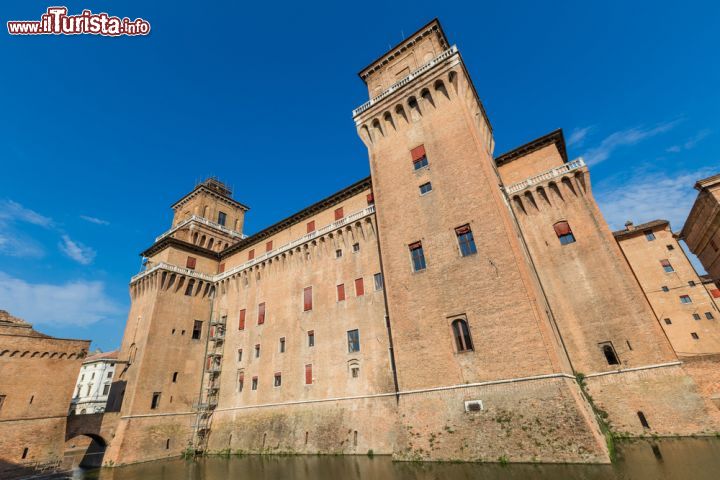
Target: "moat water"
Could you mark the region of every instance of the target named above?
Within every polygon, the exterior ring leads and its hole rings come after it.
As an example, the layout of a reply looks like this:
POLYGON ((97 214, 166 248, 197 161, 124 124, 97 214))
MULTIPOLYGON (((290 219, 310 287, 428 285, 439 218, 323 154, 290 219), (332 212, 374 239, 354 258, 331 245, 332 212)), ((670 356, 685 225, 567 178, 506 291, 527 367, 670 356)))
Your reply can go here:
POLYGON ((688 438, 677 439, 640 440, 617 442, 617 461, 611 465, 492 464, 446 463, 418 463, 394 462, 387 456, 262 456, 253 455, 205 458, 193 461, 180 459, 153 462, 117 468, 75 472, 75 480, 218 480, 233 479, 263 480, 278 479, 307 480, 416 480, 515 479, 522 480, 539 479, 558 480, 562 479, 605 480, 617 479, 648 480, 671 479, 720 480, 720 438, 688 438))

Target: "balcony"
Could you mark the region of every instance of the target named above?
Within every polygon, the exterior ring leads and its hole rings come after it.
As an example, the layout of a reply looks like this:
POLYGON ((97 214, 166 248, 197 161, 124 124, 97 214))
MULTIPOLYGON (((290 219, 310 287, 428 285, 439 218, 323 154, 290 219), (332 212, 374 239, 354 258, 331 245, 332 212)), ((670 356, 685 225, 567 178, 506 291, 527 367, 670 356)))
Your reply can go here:
POLYGON ((247 238, 247 236, 239 232, 235 231, 217 223, 200 216, 192 215, 192 216, 181 222, 175 227, 162 234, 155 239, 156 242, 170 235, 188 225, 192 223, 198 223, 220 231, 229 236, 239 239, 247 238))
POLYGON ((511 185, 505 188, 508 195, 512 195, 532 186, 540 184, 579 169, 585 166, 584 160, 580 157, 559 167, 554 168, 517 183, 511 185))

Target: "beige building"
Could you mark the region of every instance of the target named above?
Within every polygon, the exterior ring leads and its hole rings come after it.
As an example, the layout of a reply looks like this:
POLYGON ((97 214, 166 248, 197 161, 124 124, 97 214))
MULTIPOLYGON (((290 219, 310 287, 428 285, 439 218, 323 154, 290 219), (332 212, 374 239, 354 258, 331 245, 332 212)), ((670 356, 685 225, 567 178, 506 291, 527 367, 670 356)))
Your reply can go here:
POLYGON ((40 471, 52 470, 59 466, 63 459, 68 408, 79 369, 89 347, 89 341, 54 338, 34 330, 30 324, 0 309, 0 478, 27 477, 40 471))
POLYGON ((682 230, 679 235, 687 244, 691 252, 695 254, 709 275, 717 284, 720 280, 720 175, 715 175, 698 181, 695 185, 695 189, 699 192, 694 204, 682 230))
POLYGON ((131 305, 115 377, 119 413, 105 457, 106 464, 122 464, 198 452, 391 454, 402 460, 609 462, 604 426, 627 436, 713 434, 720 429, 720 412, 682 366, 594 200, 588 169, 581 159, 569 160, 561 130, 551 133, 493 159, 493 131, 457 48, 449 43, 438 21, 432 21, 359 72, 371 99, 353 111, 356 128, 369 153, 370 176, 248 237, 242 232, 246 208, 223 183, 210 178, 174 204, 172 226, 145 251, 146 268, 130 280, 131 305))
POLYGON ((671 229, 669 222, 665 220, 657 220, 638 225, 628 222, 625 229, 613 233, 640 284, 675 351, 679 357, 720 354, 720 314, 712 294, 714 288, 709 289, 695 270, 671 229))

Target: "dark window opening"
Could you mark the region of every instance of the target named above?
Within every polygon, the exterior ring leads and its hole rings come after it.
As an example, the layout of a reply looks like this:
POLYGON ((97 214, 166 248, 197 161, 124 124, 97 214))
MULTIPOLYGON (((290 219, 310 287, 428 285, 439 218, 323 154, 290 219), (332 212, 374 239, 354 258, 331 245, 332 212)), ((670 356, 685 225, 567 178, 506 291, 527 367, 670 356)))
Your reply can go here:
POLYGON ((281 386, 282 380, 281 373, 275 373, 274 378, 274 385, 275 387, 279 387, 281 386))
POLYGON ((631 344, 628 339, 627 341, 626 339, 626 343, 628 347, 628 349, 632 351, 633 349, 631 344))
POLYGON ((352 366, 351 371, 352 378, 358 378, 359 376, 359 367, 353 367, 352 366))
POLYGON ((237 361, 240 362, 242 361, 243 351, 242 349, 238 349, 237 361))
POLYGON ((218 224, 225 226, 227 217, 225 213, 223 212, 218 212, 218 224))
POLYGON ((426 262, 423 247, 421 242, 415 242, 417 243, 410 244, 409 248, 411 256, 413 271, 420 271, 426 269, 426 262))
POLYGON ((280 340, 279 345, 279 349, 280 353, 284 353, 285 351, 285 337, 281 337, 280 340))
POLYGON ((654 234, 651 230, 647 230, 643 232, 645 236, 647 241, 652 241, 656 239, 655 235, 654 234))
POLYGON ((259 358, 260 356, 260 344, 256 344, 255 347, 255 358, 259 358))
POLYGON ((701 320, 701 316, 697 313, 693 313, 692 315, 694 320, 698 320, 697 321, 701 320))
POLYGON ((27 457, 29 450, 26 446, 23 450, 23 452, 21 458, 23 459, 27 458, 27 457))
POLYGON ((699 336, 696 332, 692 332, 691 335, 692 338, 696 340, 700 339, 699 338, 699 336))
POLYGON ((161 394, 160 392, 154 392, 152 396, 151 407, 151 409, 156 409, 160 406, 159 405, 161 394))
POLYGON ((424 195, 432 191, 432 186, 430 181, 419 186, 420 194, 423 195, 424 195))
POLYGON ((688 304, 692 303, 692 301, 689 295, 681 295, 680 298, 680 302, 683 304, 688 304))
POLYGON ((310 347, 314 347, 315 343, 315 338, 314 331, 308 331, 308 335, 307 333, 308 339, 308 346, 310 347))
POLYGON ((188 283, 184 294, 187 296, 191 296, 192 294, 195 281, 194 280, 190 280, 188 283))
POLYGON ((243 391, 244 383, 244 373, 239 373, 238 376, 238 392, 242 392, 243 391))
POLYGON ((177 383, 178 373, 179 372, 174 372, 172 376, 172 383, 177 383))
POLYGON ((474 349, 467 321, 464 319, 455 319, 452 323, 453 334, 458 352, 472 351, 474 349))
POLYGON ((609 342, 601 345, 602 351, 609 365, 619 365, 620 362, 612 344, 609 342))
POLYGON ((477 253, 477 251, 472 231, 469 225, 465 225, 455 229, 456 234, 461 254, 464 257, 473 254, 477 253))
POLYGON ((572 243, 576 241, 568 222, 566 221, 561 221, 553 225, 554 230, 562 246, 572 243))
POLYGON ((691 280, 687 282, 690 287, 694 287, 696 286, 696 282, 692 280, 691 280))
POLYGON ((200 339, 202 330, 202 326, 203 322, 198 320, 195 320, 194 322, 192 334, 192 339, 195 340, 200 339))
POLYGON ((666 246, 667 250, 669 251, 674 250, 674 246, 670 244, 669 244, 667 245, 666 246))
POLYGON ((168 449, 170 448, 170 439, 167 439, 166 442, 165 448, 168 449))
POLYGON ((251 387, 252 390, 257 390, 258 386, 258 376, 257 378, 256 376, 252 378, 252 382, 251 387))
POLYGON ((336 258, 341 258, 343 253, 341 249, 337 249, 335 253, 336 253, 336 258))
POLYGON ((347 332, 348 348, 348 353, 359 352, 360 350, 360 346, 359 331, 356 329, 347 332))
POLYGON ((637 414, 641 424, 643 427, 644 428, 650 428, 650 427, 644 414, 642 411, 638 411, 637 414))
POLYGON ((355 253, 360 251, 360 247, 359 243, 356 243, 352 246, 354 254, 355 253))
POLYGON ((710 312, 705 312, 705 315, 706 319, 711 320, 715 319, 714 318, 713 314, 710 312))
POLYGON ((661 288, 663 292, 669 292, 669 288, 666 286, 662 286, 661 288))
POLYGON ((29 404, 32 404, 34 400, 34 395, 31 395, 30 399, 29 400, 29 404))
POLYGON ((668 325, 672 324, 672 322, 670 318, 665 318, 664 320, 667 325, 668 325))

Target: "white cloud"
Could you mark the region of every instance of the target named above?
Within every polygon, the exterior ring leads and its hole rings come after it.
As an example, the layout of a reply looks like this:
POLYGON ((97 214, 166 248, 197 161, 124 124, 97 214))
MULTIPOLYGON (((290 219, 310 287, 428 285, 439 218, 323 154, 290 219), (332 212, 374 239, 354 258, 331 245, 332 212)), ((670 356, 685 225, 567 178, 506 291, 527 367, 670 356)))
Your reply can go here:
POLYGON ((579 147, 583 145, 586 139, 588 134, 594 127, 588 126, 589 127, 577 128, 573 129, 569 136, 567 141, 567 145, 571 147, 579 147))
POLYGON ((711 131, 709 129, 705 129, 700 131, 695 135, 682 144, 672 146, 667 148, 667 152, 674 153, 678 153, 684 150, 689 150, 693 148, 701 141, 705 138, 710 135, 711 131))
POLYGON ((58 285, 37 283, 33 284, 0 271, 0 308, 8 311, 13 315, 24 319, 36 325, 49 324, 56 326, 83 326, 109 319, 114 316, 121 314, 124 310, 106 295, 104 283, 97 281, 86 281, 80 280, 58 285))
POLYGON ((693 187, 697 180, 718 173, 712 168, 703 168, 692 171, 685 170, 677 174, 669 174, 665 172, 637 169, 629 174, 627 182, 618 182, 618 177, 610 178, 599 183, 594 189, 595 196, 607 221, 613 230, 624 228, 624 224, 628 219, 637 224, 659 219, 669 220, 674 231, 681 229, 697 194, 693 187))
POLYGON ((79 242, 73 241, 68 235, 64 234, 62 236, 62 241, 59 246, 60 250, 72 259, 83 265, 89 265, 94 259, 97 253, 92 249, 79 242))
POLYGON ((583 156, 588 165, 594 165, 602 162, 608 159, 615 150, 621 147, 634 145, 642 141, 660 134, 667 132, 676 126, 682 120, 676 120, 671 122, 666 122, 658 124, 650 128, 640 127, 636 127, 615 132, 603 139, 600 144, 586 151, 583 156))
POLYGON ((48 228, 53 225, 53 220, 24 207, 20 204, 11 200, 2 200, 0 203, 0 224, 9 221, 19 221, 29 223, 43 227, 48 228))
POLYGON ((96 224, 105 226, 111 224, 108 221, 95 217, 83 215, 80 215, 80 218, 88 222, 96 224))

